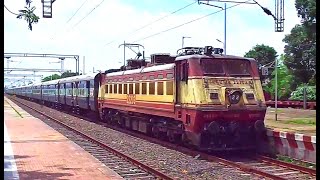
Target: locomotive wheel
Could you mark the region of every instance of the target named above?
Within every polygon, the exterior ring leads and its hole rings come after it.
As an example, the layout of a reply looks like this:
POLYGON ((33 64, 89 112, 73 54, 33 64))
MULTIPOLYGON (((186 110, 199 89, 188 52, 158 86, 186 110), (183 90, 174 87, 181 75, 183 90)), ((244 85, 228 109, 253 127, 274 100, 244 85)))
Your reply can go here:
POLYGON ((174 134, 172 130, 168 130, 167 133, 167 135, 169 142, 174 143, 175 143, 179 142, 179 138, 177 134, 176 136, 175 132, 174 134))
POLYGON ((121 119, 121 115, 122 114, 119 113, 115 114, 112 118, 112 122, 115 123, 121 127, 125 126, 124 125, 124 122, 122 118, 121 119))
POLYGON ((161 137, 160 136, 160 133, 158 127, 154 126, 153 128, 152 126, 152 135, 157 138, 161 137))

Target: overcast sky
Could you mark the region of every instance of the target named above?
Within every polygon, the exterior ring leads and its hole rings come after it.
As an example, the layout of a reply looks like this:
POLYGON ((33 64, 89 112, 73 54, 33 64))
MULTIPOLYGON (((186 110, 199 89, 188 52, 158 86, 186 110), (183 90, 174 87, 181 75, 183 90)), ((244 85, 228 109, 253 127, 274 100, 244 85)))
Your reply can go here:
MULTIPOLYGON (((223 41, 224 33, 224 15, 223 11, 172 30, 157 34, 161 32, 214 12, 219 11, 219 8, 194 3, 186 8, 138 31, 136 30, 176 10, 194 2, 193 0, 88 0, 71 20, 70 19, 78 9, 86 0, 57 0, 53 4, 53 19, 42 18, 42 7, 41 0, 35 0, 31 3, 37 7, 35 13, 40 16, 39 24, 33 25, 33 31, 28 30, 27 22, 4 10, 4 53, 50 53, 80 56, 80 70, 83 69, 83 56, 85 56, 85 73, 91 73, 93 68, 101 70, 112 68, 118 68, 123 62, 123 48, 117 48, 124 41, 131 43, 141 43, 145 48, 146 57, 153 53, 168 53, 175 54, 177 49, 182 47, 182 36, 188 36, 192 38, 185 39, 185 46, 202 46, 211 45, 215 47, 224 47, 216 39, 223 41), (153 34, 157 35, 144 39, 153 34)), ((299 21, 294 4, 294 0, 285 1, 285 15, 284 32, 274 32, 274 19, 267 15, 256 5, 243 4, 227 10, 227 54, 242 56, 257 44, 264 44, 274 47, 279 54, 283 53, 284 44, 282 40, 299 21)), ((51 62, 57 62, 59 59, 27 58, 10 58, 16 62, 10 62, 10 67, 21 68, 60 68, 60 64, 51 62)), ((4 0, 4 4, 12 11, 16 13, 25 6, 25 0, 4 0)), ((268 8, 274 13, 274 0, 256 0, 262 5, 268 8)), ((75 60, 67 60, 64 67, 75 72, 75 60)), ((134 54, 127 49, 126 58, 135 58, 134 54)), ((211 2, 211 4, 223 7, 225 3, 211 2)), ((233 3, 227 3, 227 7, 234 5, 233 3)), ((47 75, 49 73, 36 73, 47 75)), ((5 67, 7 66, 5 59, 5 67)))

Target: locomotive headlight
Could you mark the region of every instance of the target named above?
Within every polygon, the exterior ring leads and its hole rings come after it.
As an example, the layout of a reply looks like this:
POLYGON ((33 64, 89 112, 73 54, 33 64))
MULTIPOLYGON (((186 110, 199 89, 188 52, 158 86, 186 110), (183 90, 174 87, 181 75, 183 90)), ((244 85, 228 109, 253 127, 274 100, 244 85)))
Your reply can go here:
POLYGON ((229 100, 231 104, 235 104, 239 103, 240 99, 242 95, 243 94, 239 91, 234 91, 233 93, 229 94, 229 100))

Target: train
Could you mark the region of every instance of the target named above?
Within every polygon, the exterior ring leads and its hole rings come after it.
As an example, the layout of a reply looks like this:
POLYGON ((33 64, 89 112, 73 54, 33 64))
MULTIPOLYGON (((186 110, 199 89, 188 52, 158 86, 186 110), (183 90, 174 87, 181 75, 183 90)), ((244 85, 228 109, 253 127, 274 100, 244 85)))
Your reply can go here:
MULTIPOLYGON (((302 100, 293 100, 285 99, 281 99, 277 101, 277 107, 280 108, 297 108, 301 109, 304 108, 304 101, 302 100)), ((266 101, 266 105, 269 107, 275 107, 275 100, 271 95, 271 94, 265 91, 264 92, 265 99, 266 101)), ((316 108, 316 101, 307 101, 305 107, 306 109, 315 110, 316 108)))
POLYGON ((266 105, 256 62, 254 59, 222 54, 222 49, 206 46, 204 47, 186 47, 178 50, 176 55, 162 53, 152 54, 150 63, 143 59, 129 59, 127 65, 117 69, 112 69, 102 72, 59 79, 26 86, 7 89, 6 94, 22 97, 59 108, 65 108, 82 113, 95 112, 101 121, 139 132, 175 143, 187 144, 200 150, 211 151, 249 149, 255 148, 258 135, 265 132, 264 118, 266 111, 266 105))

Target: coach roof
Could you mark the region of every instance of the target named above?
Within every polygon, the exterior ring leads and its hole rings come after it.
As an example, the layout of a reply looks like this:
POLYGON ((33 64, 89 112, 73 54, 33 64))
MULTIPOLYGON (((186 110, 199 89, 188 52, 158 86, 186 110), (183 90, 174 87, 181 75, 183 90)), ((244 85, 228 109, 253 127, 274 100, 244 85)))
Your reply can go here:
POLYGON ((95 78, 98 74, 101 74, 99 73, 92 73, 90 74, 82 75, 69 77, 61 79, 60 79, 59 83, 75 82, 80 81, 87 80, 91 80, 95 78))
POLYGON ((107 77, 114 76, 124 75, 133 74, 149 72, 151 72, 165 70, 173 69, 175 65, 176 64, 172 63, 170 64, 159 65, 148 67, 144 67, 137 69, 130 70, 117 72, 109 73, 108 72, 107 77))

